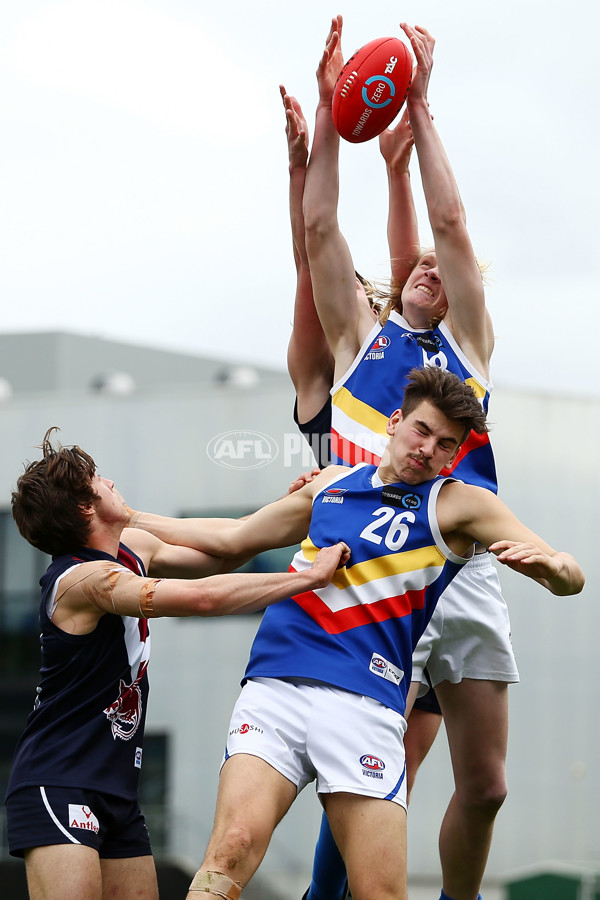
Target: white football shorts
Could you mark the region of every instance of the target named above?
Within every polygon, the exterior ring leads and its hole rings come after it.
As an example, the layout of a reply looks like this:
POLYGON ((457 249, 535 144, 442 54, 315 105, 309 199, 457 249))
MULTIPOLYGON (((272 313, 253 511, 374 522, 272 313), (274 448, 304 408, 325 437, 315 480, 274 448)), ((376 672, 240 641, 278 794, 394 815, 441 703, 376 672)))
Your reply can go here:
POLYGON ((431 619, 414 652, 412 680, 421 682, 420 696, 427 691, 425 685, 434 687, 442 681, 457 683, 465 679, 489 680, 512 683, 520 681, 511 640, 510 620, 507 605, 502 595, 498 575, 489 551, 476 555, 465 565, 444 592, 438 603, 431 619))
POLYGON ((232 714, 223 762, 234 754, 244 753, 260 757, 296 785, 298 793, 314 779, 318 793, 344 792, 391 800, 406 808, 405 760, 403 740, 407 722, 401 715, 372 698, 340 689, 321 682, 292 679, 252 678, 245 683, 232 714))

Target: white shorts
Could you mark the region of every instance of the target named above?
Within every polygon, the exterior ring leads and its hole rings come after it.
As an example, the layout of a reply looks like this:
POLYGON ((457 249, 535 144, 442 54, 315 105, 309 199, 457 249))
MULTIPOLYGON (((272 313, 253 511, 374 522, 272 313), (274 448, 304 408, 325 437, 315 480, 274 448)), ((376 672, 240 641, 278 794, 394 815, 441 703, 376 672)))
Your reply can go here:
POLYGON ((391 800, 406 808, 405 760, 403 738, 407 723, 402 716, 372 698, 340 689, 320 682, 266 678, 251 678, 244 686, 232 714, 223 762, 234 754, 244 753, 260 757, 295 785, 298 792, 315 779, 318 793, 344 792, 391 800))
POLYGON ((428 626, 414 650, 412 681, 421 681, 420 695, 426 692, 425 685, 434 687, 442 681, 457 683, 465 679, 500 681, 511 683, 520 681, 511 641, 510 623, 507 605, 502 595, 498 575, 488 552, 475 555, 461 570, 444 592, 438 603, 428 626))

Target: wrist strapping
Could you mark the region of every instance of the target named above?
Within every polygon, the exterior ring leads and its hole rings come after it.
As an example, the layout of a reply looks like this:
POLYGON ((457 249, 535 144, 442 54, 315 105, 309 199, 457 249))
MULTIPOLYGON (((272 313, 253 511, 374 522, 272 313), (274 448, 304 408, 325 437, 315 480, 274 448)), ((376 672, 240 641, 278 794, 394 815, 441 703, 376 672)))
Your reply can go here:
POLYGON ((210 893, 224 900, 239 900, 242 892, 242 885, 234 881, 224 874, 217 872, 206 872, 198 871, 194 877, 190 885, 189 892, 193 891, 210 893))

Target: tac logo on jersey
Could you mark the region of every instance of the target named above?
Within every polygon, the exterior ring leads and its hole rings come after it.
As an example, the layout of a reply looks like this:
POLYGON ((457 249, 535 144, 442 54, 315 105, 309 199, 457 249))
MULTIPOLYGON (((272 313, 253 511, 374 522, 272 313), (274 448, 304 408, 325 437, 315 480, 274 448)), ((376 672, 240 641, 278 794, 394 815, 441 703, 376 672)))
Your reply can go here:
POLYGON ((382 490, 382 502, 394 506, 409 510, 418 510, 422 504, 422 496, 414 492, 405 490, 393 485, 391 486, 385 486, 382 490))
POLYGON ((68 819, 70 828, 76 828, 91 831, 95 833, 99 833, 99 824, 98 820, 89 807, 76 804, 68 804, 68 819))
POLYGON ((346 493, 348 489, 331 488, 324 491, 322 498, 322 503, 331 503, 342 504, 344 500, 342 495, 346 493))
POLYGON ((385 769, 385 763, 378 757, 369 754, 365 754, 359 759, 360 764, 363 768, 363 776, 372 777, 380 779, 383 779, 383 772, 385 769))
POLYGON ((374 341, 364 359, 383 359, 385 350, 392 344, 390 339, 387 335, 380 334, 374 341))
POLYGON ((427 334, 418 335, 416 339, 419 347, 430 353, 437 353, 442 346, 442 341, 437 335, 427 334))

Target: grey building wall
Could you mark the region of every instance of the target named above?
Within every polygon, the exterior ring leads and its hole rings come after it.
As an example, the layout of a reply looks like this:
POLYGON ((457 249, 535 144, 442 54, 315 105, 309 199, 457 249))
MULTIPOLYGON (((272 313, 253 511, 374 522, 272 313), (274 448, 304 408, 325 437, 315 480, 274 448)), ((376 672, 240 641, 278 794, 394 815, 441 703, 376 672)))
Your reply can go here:
MULTIPOLYGON (((523 681, 510 689, 511 725, 508 772, 510 795, 498 821, 488 872, 492 876, 547 859, 600 864, 597 805, 600 794, 600 725, 595 641, 600 628, 596 539, 599 480, 596 461, 600 424, 600 399, 535 395, 497 389, 492 400, 493 435, 503 499, 552 545, 575 553, 586 571, 587 583, 582 595, 558 599, 527 580, 503 569, 501 576, 511 611, 513 637, 523 681)), ((282 494, 293 477, 310 464, 291 419, 293 394, 285 372, 243 389, 205 379, 193 384, 158 384, 121 397, 78 389, 17 394, 0 407, 0 486, 5 502, 26 458, 33 459, 46 427, 59 424, 63 443, 79 443, 95 457, 101 473, 114 479, 131 506, 168 514, 252 509, 282 494), (215 437, 231 431, 244 432, 231 440, 242 441, 238 460, 228 457, 229 467, 217 464, 206 452, 215 437), (260 434, 253 447, 249 432, 260 434)), ((229 718, 258 618, 232 617, 205 621, 158 620, 152 625, 153 649, 148 730, 167 730, 171 736, 170 800, 172 852, 194 863, 200 859, 212 824, 219 766, 229 718)), ((418 777, 409 818, 409 862, 412 873, 437 873, 437 831, 453 785, 443 731, 418 777)), ((308 870, 321 812, 310 786, 278 829, 262 870, 308 870)))

